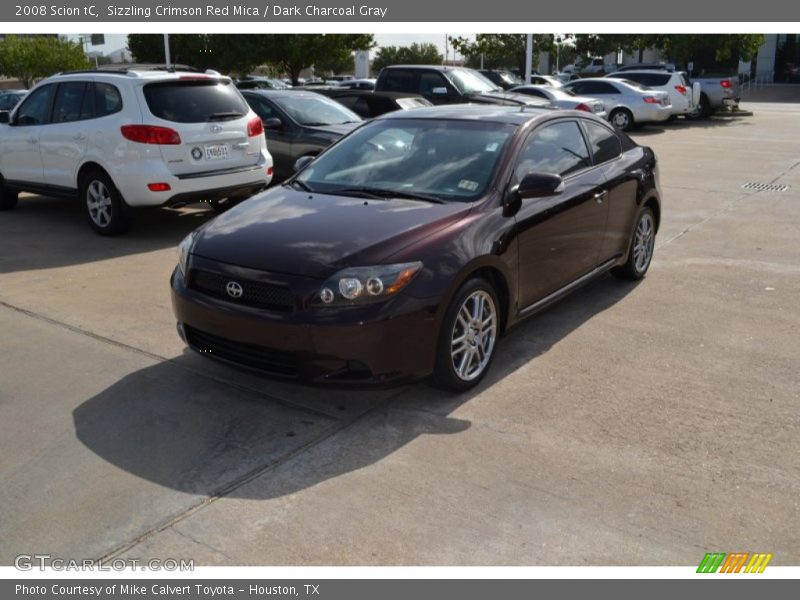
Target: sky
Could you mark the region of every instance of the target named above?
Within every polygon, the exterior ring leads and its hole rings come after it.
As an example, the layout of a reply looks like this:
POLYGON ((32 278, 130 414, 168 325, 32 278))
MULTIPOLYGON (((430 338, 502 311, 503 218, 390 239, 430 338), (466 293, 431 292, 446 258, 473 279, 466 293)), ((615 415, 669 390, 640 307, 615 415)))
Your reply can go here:
MULTIPOLYGON (((378 46, 407 46, 413 43, 431 43, 436 45, 440 53, 445 55, 445 34, 436 35, 434 34, 376 34, 375 37, 378 46)), ((105 44, 98 46, 89 46, 89 52, 99 51, 106 54, 127 46, 127 36, 124 34, 105 34, 105 44)), ((74 39, 80 37, 76 34, 68 34, 67 37, 74 39)), ((453 49, 449 48, 448 57, 453 59, 453 49)), ((453 36, 463 35, 456 32, 449 35, 453 36)))

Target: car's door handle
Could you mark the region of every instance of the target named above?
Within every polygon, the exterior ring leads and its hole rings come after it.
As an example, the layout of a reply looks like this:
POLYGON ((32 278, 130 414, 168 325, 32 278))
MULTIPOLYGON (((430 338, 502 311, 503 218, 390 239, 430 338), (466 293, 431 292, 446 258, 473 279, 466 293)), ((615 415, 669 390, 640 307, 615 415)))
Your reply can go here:
POLYGON ((74 135, 73 134, 73 139, 76 140, 83 140, 87 138, 86 134, 82 133, 78 133, 74 135))
POLYGON ((605 189, 594 194, 594 198, 597 203, 598 204, 602 204, 607 195, 607 191, 605 189))

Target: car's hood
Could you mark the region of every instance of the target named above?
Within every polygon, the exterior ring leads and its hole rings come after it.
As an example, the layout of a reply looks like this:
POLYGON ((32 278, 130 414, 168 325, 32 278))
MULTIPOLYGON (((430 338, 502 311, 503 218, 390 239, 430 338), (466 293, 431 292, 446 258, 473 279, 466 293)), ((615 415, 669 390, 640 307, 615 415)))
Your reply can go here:
POLYGON ((509 105, 551 106, 549 102, 543 99, 535 98, 528 95, 510 92, 505 92, 500 91, 496 92, 490 92, 469 94, 467 97, 470 102, 490 104, 509 105))
POLYGON ((411 242, 430 235, 465 216, 472 205, 465 203, 433 204, 421 201, 394 199, 368 199, 303 192, 281 186, 260 194, 220 215, 201 230, 191 253, 210 259, 260 270, 323 278, 346 266, 379 264, 411 242))
POLYGON ((307 126, 312 130, 324 133, 338 138, 343 136, 362 124, 362 122, 357 122, 353 123, 349 123, 313 126, 307 126))

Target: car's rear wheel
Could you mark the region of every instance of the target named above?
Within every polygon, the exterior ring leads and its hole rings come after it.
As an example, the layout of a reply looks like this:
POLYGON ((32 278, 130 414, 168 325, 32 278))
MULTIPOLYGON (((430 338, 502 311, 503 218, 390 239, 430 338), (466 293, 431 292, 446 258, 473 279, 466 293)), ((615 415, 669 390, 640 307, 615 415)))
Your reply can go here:
POLYGON ((632 113, 628 110, 623 108, 613 109, 609 117, 609 120, 614 127, 623 131, 630 130, 634 125, 634 119, 632 113))
POLYGON ((16 208, 18 201, 18 191, 8 189, 1 177, 0 180, 0 211, 5 210, 10 210, 16 208))
POLYGON ((128 229, 129 223, 128 208, 108 175, 101 171, 92 171, 82 178, 80 188, 81 199, 90 224, 94 231, 102 235, 112 236, 122 233, 128 229))
POLYGON ((439 336, 434 377, 437 386, 450 391, 459 392, 465 391, 475 386, 482 380, 489 368, 494 357, 500 322, 499 305, 495 291, 489 283, 482 279, 475 278, 467 281, 457 292, 450 305, 443 321, 439 336))
POLYGON ((612 274, 623 279, 637 280, 642 278, 648 270, 653 257, 656 229, 654 213, 650 207, 644 207, 639 213, 631 239, 629 253, 625 264, 612 269, 612 274))

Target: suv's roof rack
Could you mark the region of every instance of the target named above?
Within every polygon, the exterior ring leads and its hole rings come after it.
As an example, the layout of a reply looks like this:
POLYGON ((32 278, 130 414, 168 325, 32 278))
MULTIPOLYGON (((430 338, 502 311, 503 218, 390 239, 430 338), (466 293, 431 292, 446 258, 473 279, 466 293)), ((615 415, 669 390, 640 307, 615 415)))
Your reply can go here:
POLYGON ((181 72, 203 73, 211 75, 220 75, 218 72, 207 69, 205 71, 189 65, 177 64, 168 66, 156 64, 145 64, 141 65, 107 66, 95 68, 67 71, 56 73, 56 75, 65 75, 95 73, 136 77, 142 72, 148 71, 181 72))

